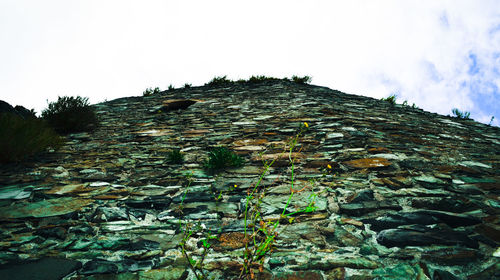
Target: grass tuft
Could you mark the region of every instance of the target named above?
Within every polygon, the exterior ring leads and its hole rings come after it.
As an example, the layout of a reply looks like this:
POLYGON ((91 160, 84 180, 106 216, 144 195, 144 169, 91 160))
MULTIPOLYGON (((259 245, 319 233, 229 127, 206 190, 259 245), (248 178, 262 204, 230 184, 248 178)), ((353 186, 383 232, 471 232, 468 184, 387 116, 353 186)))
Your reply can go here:
POLYGON ((174 164, 182 164, 184 160, 184 154, 179 151, 181 150, 177 149, 175 149, 167 153, 167 162, 174 164))
POLYGON ((208 160, 204 164, 205 169, 212 173, 231 167, 240 167, 243 163, 243 159, 239 156, 225 147, 216 147, 211 149, 208 160))
POLYGON ((454 115, 454 117, 461 119, 470 119, 470 112, 466 112, 466 111, 463 112, 456 108, 454 108, 453 107, 452 112, 454 115))
POLYGON ((396 104, 396 101, 397 95, 394 94, 390 95, 390 96, 386 98, 383 98, 380 100, 388 102, 389 104, 394 105, 396 104))
POLYGON ((143 92, 143 96, 151 96, 151 95, 160 93, 160 91, 159 87, 155 87, 154 89, 150 88, 148 88, 144 91, 143 92))

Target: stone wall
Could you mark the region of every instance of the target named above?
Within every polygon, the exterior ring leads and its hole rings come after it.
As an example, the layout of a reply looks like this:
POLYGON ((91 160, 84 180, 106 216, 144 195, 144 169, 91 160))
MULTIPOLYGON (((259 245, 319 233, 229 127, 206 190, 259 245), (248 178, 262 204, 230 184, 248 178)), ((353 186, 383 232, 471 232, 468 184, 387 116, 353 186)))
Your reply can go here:
POLYGON ((34 273, 57 279, 68 274, 65 279, 195 279, 195 273, 213 279, 237 279, 244 264, 250 269, 242 277, 258 279, 499 279, 499 187, 500 129, 468 120, 461 120, 365 97, 346 94, 326 88, 283 81, 270 81, 253 84, 231 84, 217 88, 208 86, 174 90, 151 96, 123 98, 95 105, 101 125, 95 132, 69 135, 63 148, 47 157, 22 166, 4 166, 0 172, 0 264, 0 274, 11 279, 27 279, 34 273), (203 168, 209 149, 216 146, 226 146, 244 159, 243 166, 211 174, 203 168), (177 148, 186 156, 182 164, 168 163, 167 154, 177 148), (265 244, 262 256, 249 263, 245 255, 256 253, 255 243, 265 244), (250 217, 258 213, 258 218, 253 224, 250 217), (194 261, 191 268, 186 255, 194 261))

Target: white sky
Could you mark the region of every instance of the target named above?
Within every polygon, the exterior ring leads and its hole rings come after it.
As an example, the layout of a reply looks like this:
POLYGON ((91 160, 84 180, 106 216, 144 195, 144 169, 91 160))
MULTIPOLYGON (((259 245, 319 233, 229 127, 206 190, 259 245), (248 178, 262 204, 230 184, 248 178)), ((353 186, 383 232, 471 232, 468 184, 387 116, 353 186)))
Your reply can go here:
POLYGON ((0 99, 15 105, 22 105, 40 112, 59 96, 84 96, 94 103, 126 96, 141 95, 144 89, 157 86, 164 90, 171 84, 180 88, 186 83, 201 86, 215 76, 227 75, 231 79, 247 78, 253 75, 284 77, 309 75, 313 77, 313 83, 350 93, 380 98, 396 93, 400 103, 405 100, 429 111, 447 115, 454 107, 470 112, 473 119, 486 123, 495 115, 494 125, 500 126, 500 0, 458 0, 330 1, 256 0, 249 1, 227 0, 130 1, 124 0, 0 0, 0 99))

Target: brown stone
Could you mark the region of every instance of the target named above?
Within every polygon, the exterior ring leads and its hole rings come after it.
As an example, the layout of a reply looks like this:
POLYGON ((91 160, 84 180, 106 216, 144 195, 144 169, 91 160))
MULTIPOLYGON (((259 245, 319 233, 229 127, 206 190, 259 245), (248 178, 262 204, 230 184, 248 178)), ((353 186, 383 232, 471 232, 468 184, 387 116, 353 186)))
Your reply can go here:
POLYGON ((391 153, 389 149, 384 147, 374 147, 376 148, 372 148, 368 149, 368 152, 373 154, 382 153, 391 153))
POLYGON ((278 133, 274 132, 264 132, 263 135, 271 136, 278 135, 278 133))
POLYGON ((487 224, 481 224, 476 227, 476 231, 481 234, 498 243, 500 243, 500 230, 497 229, 487 224))
POLYGON ((251 145, 247 146, 243 146, 232 148, 236 151, 250 151, 248 152, 256 151, 260 151, 265 150, 265 148, 264 146, 260 146, 251 145))
POLYGON ((304 167, 313 168, 328 168, 328 166, 329 164, 331 168, 332 167, 335 165, 332 162, 323 160, 314 160, 312 161, 306 162, 304 165, 304 167))
POLYGON ((204 129, 194 129, 190 130, 187 130, 183 133, 190 134, 204 134, 210 132, 210 130, 204 129))
MULTIPOLYGON (((267 154, 266 154, 259 156, 254 157, 254 160, 260 161, 262 160, 266 160, 283 159, 288 160, 290 154, 287 152, 283 153, 267 154)), ((293 152, 292 154, 291 152, 291 158, 293 159, 304 158, 305 156, 304 154, 300 153, 293 152)))
POLYGON ((336 268, 329 271, 327 275, 327 279, 336 280, 344 280, 345 278, 345 268, 343 267, 338 267, 340 268, 336 268))
POLYGON ((476 183, 477 184, 473 184, 483 190, 490 191, 499 191, 500 189, 500 183, 476 183))
POLYGON ((54 187, 51 189, 47 191, 44 192, 47 194, 57 195, 72 194, 78 194, 93 191, 91 190, 95 190, 87 185, 89 184, 75 184, 71 185, 67 185, 54 187))
POLYGON ((481 256, 477 250, 469 249, 451 249, 447 249, 437 250, 426 252, 422 254, 422 259, 428 260, 434 263, 442 264, 447 265, 464 265, 476 260, 481 256))
POLYGON ((237 140, 233 142, 234 145, 239 146, 251 146, 262 145, 268 143, 268 140, 266 139, 243 139, 241 140, 237 140))
POLYGON ((344 223, 353 225, 359 227, 363 227, 363 222, 353 219, 347 218, 341 218, 341 222, 344 223))
POLYGON ((484 270, 478 273, 471 275, 469 275, 467 279, 474 280, 493 279, 498 279, 498 273, 500 270, 500 262, 496 262, 496 263, 490 266, 484 270))
POLYGON ((47 217, 58 216, 78 211, 85 206, 91 204, 94 200, 69 197, 62 198, 52 199, 35 202, 25 202, 3 207, 0 207, 0 219, 10 219, 34 217, 47 217))
POLYGON ((365 168, 377 168, 386 167, 392 164, 387 159, 383 158, 363 158, 365 159, 360 159, 343 162, 347 165, 354 168, 364 169, 365 168))
POLYGON ((194 137, 198 137, 203 136, 207 133, 211 132, 210 131, 205 129, 198 129, 200 130, 193 129, 195 130, 190 130, 183 132, 183 136, 186 137, 190 137, 190 138, 194 137))
POLYGON ((320 273, 312 271, 298 271, 296 272, 281 272, 267 273, 269 272, 260 273, 256 274, 256 278, 254 279, 275 280, 323 280, 324 278, 320 273))
POLYGON ((163 101, 163 105, 160 110, 165 112, 173 110, 184 109, 185 109, 199 101, 200 100, 186 99, 175 99, 171 100, 167 100, 163 101))
POLYGON ((219 251, 231 249, 232 250, 240 248, 243 248, 245 245, 244 240, 245 236, 244 233, 238 232, 232 232, 228 233, 225 233, 221 234, 217 241, 218 241, 218 243, 213 245, 214 250, 219 251))
POLYGON ((399 176, 395 176, 397 177, 381 178, 375 178, 371 179, 371 182, 377 185, 384 185, 392 189, 396 189, 403 188, 407 186, 411 183, 411 180, 410 180, 405 177, 399 176))
POLYGON ((149 136, 162 136, 171 135, 172 133, 172 131, 171 130, 163 129, 147 129, 149 130, 144 130, 133 132, 140 136, 144 136, 142 137, 149 136))

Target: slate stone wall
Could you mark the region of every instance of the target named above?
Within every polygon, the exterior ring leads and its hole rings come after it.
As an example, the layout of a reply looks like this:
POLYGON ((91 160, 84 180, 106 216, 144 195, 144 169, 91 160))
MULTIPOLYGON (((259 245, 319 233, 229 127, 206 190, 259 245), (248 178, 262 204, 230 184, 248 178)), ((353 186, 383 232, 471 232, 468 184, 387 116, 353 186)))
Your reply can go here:
POLYGON ((251 236, 252 226, 245 224, 245 213, 260 213, 262 220, 253 229, 262 229, 280 221, 270 232, 277 233, 268 252, 251 266, 253 279, 499 279, 499 245, 500 129, 468 120, 461 120, 365 97, 346 94, 323 87, 296 84, 288 81, 273 81, 254 84, 229 84, 223 87, 201 87, 174 90, 146 97, 122 98, 95 105, 101 125, 95 132, 69 135, 62 149, 39 161, 20 166, 4 166, 0 172, 0 274, 27 280, 33 271, 60 276, 70 274, 65 279, 196 279, 181 246, 190 258, 198 260, 204 255, 201 273, 212 279, 236 279, 244 262, 245 243, 252 250, 252 237, 258 242, 266 238, 262 234, 251 236), (216 146, 228 147, 244 159, 244 166, 209 175, 203 168, 209 149, 216 146), (179 149, 186 157, 182 164, 168 163, 167 156, 172 149, 179 149), (247 196, 259 182, 258 188, 247 208, 247 196), (186 225, 191 225, 192 235, 184 240, 186 225), (274 161, 265 173, 264 162, 274 161), (290 151, 291 139, 298 144, 290 151))

